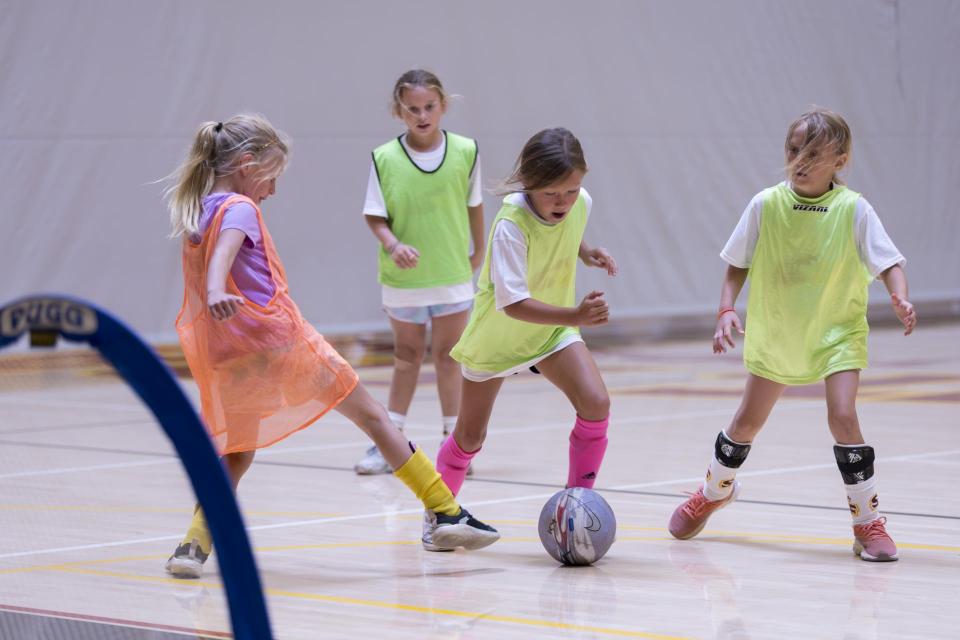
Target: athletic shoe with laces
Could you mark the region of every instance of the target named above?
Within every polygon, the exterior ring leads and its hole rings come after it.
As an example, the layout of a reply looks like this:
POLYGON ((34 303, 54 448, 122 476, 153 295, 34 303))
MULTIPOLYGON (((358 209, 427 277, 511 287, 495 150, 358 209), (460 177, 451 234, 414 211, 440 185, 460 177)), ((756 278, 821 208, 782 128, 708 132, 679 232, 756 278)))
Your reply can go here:
POLYGON ((684 540, 692 538, 701 532, 710 516, 716 511, 726 506, 735 500, 740 493, 741 485, 739 481, 734 481, 733 487, 729 497, 720 500, 710 501, 703 495, 703 485, 674 511, 670 519, 668 528, 670 533, 676 538, 684 540))
POLYGON ((897 548, 894 542, 885 529, 886 517, 880 517, 869 522, 853 526, 855 539, 852 550, 864 561, 880 562, 898 561, 897 548))
POLYGON ((392 473, 393 470, 384 458, 375 444, 367 449, 364 457, 354 465, 355 472, 359 475, 375 475, 392 473))
POLYGON ((204 563, 210 555, 203 551, 197 539, 193 539, 188 543, 180 544, 165 565, 166 571, 176 578, 183 578, 196 579, 201 577, 204 563))
POLYGON ((476 519, 465 509, 461 508, 460 512, 456 515, 449 515, 425 509, 424 516, 422 541, 424 549, 437 552, 452 551, 459 547, 469 550, 476 550, 487 546, 497 541, 500 537, 499 531, 476 519))

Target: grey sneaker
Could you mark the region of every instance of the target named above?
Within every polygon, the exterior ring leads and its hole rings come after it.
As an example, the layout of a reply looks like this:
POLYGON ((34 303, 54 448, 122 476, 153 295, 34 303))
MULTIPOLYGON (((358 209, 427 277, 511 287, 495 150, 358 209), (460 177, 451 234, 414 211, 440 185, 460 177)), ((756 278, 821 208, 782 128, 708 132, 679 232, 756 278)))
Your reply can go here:
POLYGON ((392 469, 380 452, 378 448, 374 445, 367 449, 364 457, 354 465, 355 472, 359 475, 375 475, 392 473, 392 469))
POLYGON ((422 542, 425 550, 438 552, 452 551, 459 547, 469 550, 476 550, 487 546, 497 541, 500 537, 499 531, 474 518, 467 510, 461 508, 460 512, 453 516, 426 510, 424 516, 422 542))
POLYGON ((179 545, 173 554, 168 560, 165 566, 167 572, 177 578, 197 579, 201 577, 204 563, 210 555, 202 550, 197 539, 194 539, 190 542, 179 545))

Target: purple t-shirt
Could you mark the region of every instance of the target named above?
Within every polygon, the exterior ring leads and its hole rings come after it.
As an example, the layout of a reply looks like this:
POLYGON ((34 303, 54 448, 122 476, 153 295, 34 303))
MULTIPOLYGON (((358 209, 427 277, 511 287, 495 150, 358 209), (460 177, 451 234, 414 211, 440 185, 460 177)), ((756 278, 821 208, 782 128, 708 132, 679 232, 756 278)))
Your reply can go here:
MULTIPOLYGON (((231 268, 231 276, 243 295, 253 302, 264 307, 273 297, 275 290, 255 208, 246 202, 238 202, 227 208, 222 219, 220 230, 235 229, 244 233, 246 237, 231 268)), ((202 201, 203 210, 199 222, 200 235, 205 233, 221 204, 235 193, 221 193, 208 194, 202 201)))

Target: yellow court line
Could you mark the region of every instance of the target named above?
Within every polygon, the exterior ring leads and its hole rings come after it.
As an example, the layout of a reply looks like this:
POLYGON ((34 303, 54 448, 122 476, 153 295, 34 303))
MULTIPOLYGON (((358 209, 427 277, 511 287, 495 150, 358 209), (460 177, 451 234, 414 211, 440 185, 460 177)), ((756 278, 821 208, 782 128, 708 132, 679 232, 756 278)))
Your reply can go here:
MULTIPOLYGON (((50 511, 112 513, 176 513, 192 515, 194 507, 185 508, 167 507, 141 507, 84 505, 26 504, 0 503, 0 511, 34 511, 43 512, 50 511)), ((294 517, 331 518, 349 515, 341 512, 336 513, 304 511, 272 511, 254 510, 244 512, 246 516, 267 517, 294 517)))
MULTIPOLYGON (((269 588, 264 588, 264 594, 272 596, 283 597, 337 604, 345 604, 375 608, 471 619, 510 624, 570 631, 585 632, 620 637, 644 638, 654 640, 690 640, 689 637, 659 634, 640 631, 565 623, 527 617, 493 615, 488 613, 445 609, 423 606, 329 595, 298 592, 269 588)), ((215 583, 140 575, 79 568, 64 568, 66 572, 98 576, 190 587, 194 588, 203 587, 221 589, 222 585, 215 583)))
MULTIPOLYGON (((847 546, 852 545, 852 538, 821 537, 798 534, 707 530, 700 535, 698 539, 705 540, 720 538, 733 538, 761 542, 780 542, 796 544, 847 546)), ((330 543, 317 543, 293 545, 261 546, 254 549, 255 553, 269 553, 274 552, 400 546, 413 546, 421 544, 419 540, 373 540, 330 543)), ((165 559, 167 554, 151 554, 147 555, 125 556, 93 560, 83 560, 73 562, 0 569, 0 575, 24 573, 48 570, 53 571, 64 571, 91 565, 165 559)), ((617 536, 616 541, 627 542, 674 541, 673 536, 663 534, 665 529, 658 527, 644 527, 632 525, 620 525, 621 530, 657 532, 662 535, 644 536, 617 536)), ((897 548, 929 551, 960 552, 960 546, 943 545, 903 542, 897 542, 897 548)), ((531 536, 511 536, 502 538, 499 543, 537 542, 540 538, 531 536)), ((531 520, 519 524, 532 524, 531 520)))

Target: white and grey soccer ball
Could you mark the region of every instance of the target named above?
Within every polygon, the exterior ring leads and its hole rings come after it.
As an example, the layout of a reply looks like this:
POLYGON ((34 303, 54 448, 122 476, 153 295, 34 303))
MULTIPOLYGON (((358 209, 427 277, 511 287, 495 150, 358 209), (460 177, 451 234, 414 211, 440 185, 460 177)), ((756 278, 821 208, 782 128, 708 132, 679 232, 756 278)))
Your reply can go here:
POLYGON ((558 561, 566 565, 589 565, 603 557, 615 540, 616 522, 612 508, 598 492, 585 488, 570 488, 557 493, 549 499, 542 509, 539 521, 539 536, 546 551, 558 561))

